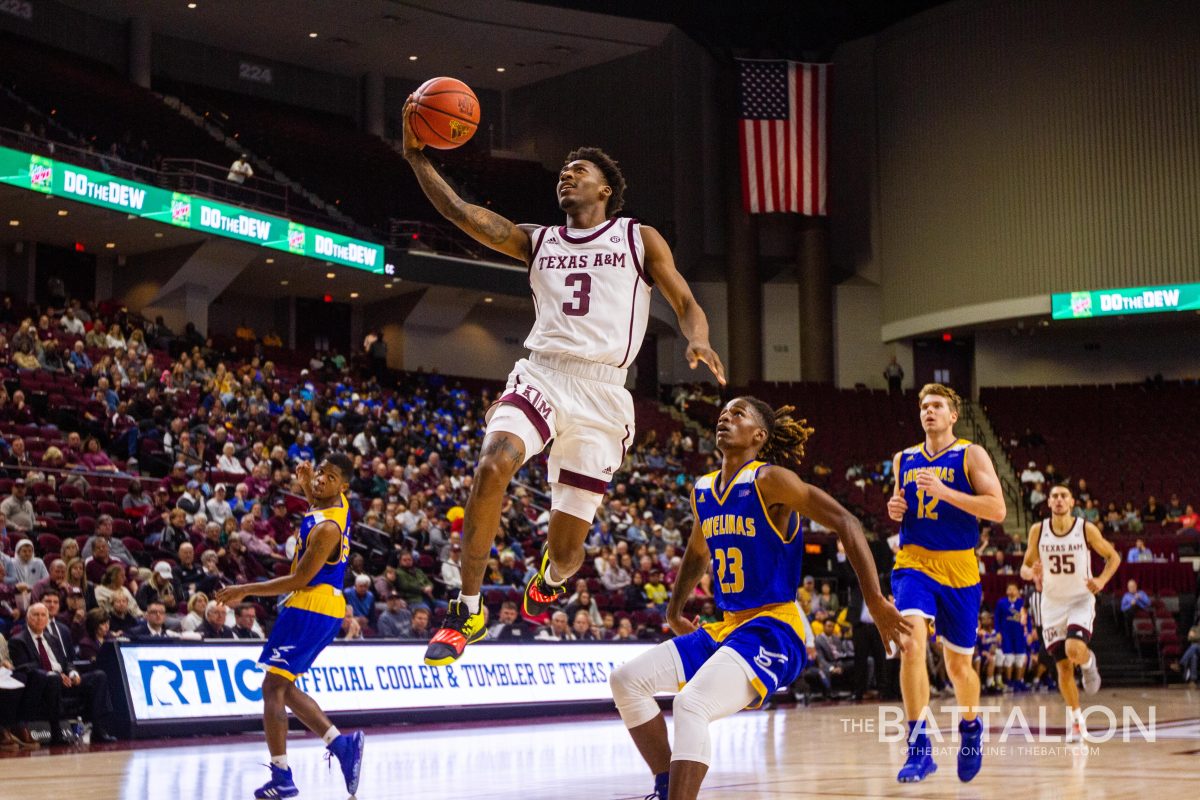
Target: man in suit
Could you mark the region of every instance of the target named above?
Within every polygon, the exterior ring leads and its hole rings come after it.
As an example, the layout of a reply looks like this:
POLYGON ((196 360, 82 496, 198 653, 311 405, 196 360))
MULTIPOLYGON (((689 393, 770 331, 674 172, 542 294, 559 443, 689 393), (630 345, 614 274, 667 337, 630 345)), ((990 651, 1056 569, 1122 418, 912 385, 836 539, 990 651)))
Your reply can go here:
POLYGON ((227 616, 227 608, 225 604, 211 599, 206 608, 205 622, 197 630, 205 640, 212 639, 234 639, 235 635, 232 629, 225 624, 227 616))
POLYGON ((158 600, 154 600, 148 603, 144 617, 141 621, 126 632, 126 636, 133 641, 138 642, 152 641, 169 638, 178 638, 178 634, 165 628, 166 612, 164 603, 158 600))
POLYGON ((72 667, 75 648, 68 629, 60 623, 51 619, 47 606, 35 602, 26 613, 26 628, 10 641, 10 653, 18 679, 26 683, 27 690, 50 722, 51 744, 65 744, 59 722, 62 711, 62 696, 80 696, 88 709, 93 728, 91 742, 107 743, 117 741, 105 729, 112 711, 106 675, 103 671, 93 671, 82 675, 72 667))

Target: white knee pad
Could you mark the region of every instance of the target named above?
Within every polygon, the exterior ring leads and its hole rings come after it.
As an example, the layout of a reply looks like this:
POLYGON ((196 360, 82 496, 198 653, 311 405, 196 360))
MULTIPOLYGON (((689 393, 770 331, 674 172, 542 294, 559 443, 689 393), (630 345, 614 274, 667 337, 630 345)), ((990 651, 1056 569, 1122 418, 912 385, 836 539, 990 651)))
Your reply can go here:
POLYGON ((551 488, 551 510, 562 512, 591 523, 593 520, 604 495, 560 483, 552 483, 551 488))
POLYGON ((719 650, 702 666, 675 698, 673 706, 674 742, 672 761, 693 761, 709 765, 711 761, 711 742, 708 729, 712 722, 734 714, 754 701, 758 695, 738 658, 724 649, 719 650))
POLYGON ((655 698, 656 694, 674 691, 678 688, 680 680, 673 644, 668 642, 659 645, 617 668, 610 676, 610 687, 618 710, 627 728, 632 729, 652 720, 661 712, 655 698))

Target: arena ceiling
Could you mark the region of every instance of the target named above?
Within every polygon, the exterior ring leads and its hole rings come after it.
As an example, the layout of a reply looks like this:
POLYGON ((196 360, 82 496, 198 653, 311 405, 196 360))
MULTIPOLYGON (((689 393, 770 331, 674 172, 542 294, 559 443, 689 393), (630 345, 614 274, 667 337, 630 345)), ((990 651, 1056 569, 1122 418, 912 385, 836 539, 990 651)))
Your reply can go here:
POLYGON ((510 89, 626 56, 661 44, 673 28, 678 28, 712 50, 726 54, 826 59, 839 43, 874 33, 946 0, 596 0, 253 0, 60 0, 85 12, 120 21, 145 16, 154 31, 285 63, 300 64, 335 74, 354 75, 371 71, 416 81, 435 74, 454 74, 483 89, 510 89))
POLYGON ((92 15, 123 21, 139 16, 145 17, 155 32, 237 51, 245 54, 344 75, 355 75, 378 70, 382 75, 421 80, 436 74, 455 74, 482 88, 509 89, 619 58, 659 45, 672 30, 669 23, 600 15, 575 8, 563 8, 503 0, 252 0, 61 0, 92 15))

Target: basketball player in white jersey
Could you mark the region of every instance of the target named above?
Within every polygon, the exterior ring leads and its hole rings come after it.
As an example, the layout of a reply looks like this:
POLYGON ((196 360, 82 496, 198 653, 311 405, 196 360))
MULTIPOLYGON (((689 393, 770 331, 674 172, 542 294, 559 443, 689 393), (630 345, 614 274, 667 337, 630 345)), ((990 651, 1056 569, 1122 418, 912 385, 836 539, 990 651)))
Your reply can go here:
POLYGON ((616 163, 598 148, 580 148, 569 155, 559 173, 557 196, 567 224, 551 227, 517 224, 458 197, 429 162, 410 127, 411 103, 404 110, 404 153, 427 197, 442 215, 480 243, 527 265, 537 320, 525 344, 531 355, 515 364, 504 393, 488 412, 486 433, 464 517, 462 583, 459 597, 450 603, 442 629, 431 640, 424 663, 443 666, 459 659, 467 645, 486 635, 479 594, 489 552, 497 532, 504 492, 520 466, 554 441, 548 461, 552 496, 548 540, 537 573, 525 586, 524 615, 535 618, 566 593, 563 585, 583 563, 583 544, 599 504, 635 435, 632 397, 624 387, 627 370, 638 354, 647 324, 652 287, 659 287, 675 312, 687 343, 686 357, 693 369, 702 361, 723 385, 725 369, 710 345, 707 318, 675 266, 669 246, 656 230, 619 216, 626 183, 616 163))
POLYGON ((1067 738, 1077 740, 1085 735, 1074 671, 1077 665, 1081 668, 1084 689, 1090 695, 1099 691, 1101 679, 1094 654, 1088 647, 1095 617, 1095 594, 1102 591, 1122 563, 1120 555, 1094 524, 1072 514, 1074 499, 1070 489, 1062 485, 1051 488, 1048 502, 1052 515, 1031 527, 1021 573, 1022 578, 1035 581, 1041 588, 1040 613, 1044 645, 1056 663, 1060 691, 1069 710, 1071 723, 1067 738), (1104 569, 1098 577, 1091 576, 1091 549, 1105 559, 1104 569))

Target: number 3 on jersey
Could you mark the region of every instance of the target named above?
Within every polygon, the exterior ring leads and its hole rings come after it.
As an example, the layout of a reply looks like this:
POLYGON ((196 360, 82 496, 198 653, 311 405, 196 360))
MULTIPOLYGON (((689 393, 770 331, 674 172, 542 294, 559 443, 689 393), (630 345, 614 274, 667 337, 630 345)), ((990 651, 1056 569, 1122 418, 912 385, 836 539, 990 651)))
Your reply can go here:
POLYGON ((732 594, 740 592, 744 589, 744 578, 742 554, 739 548, 733 547, 723 550, 716 550, 714 555, 718 563, 718 582, 722 592, 732 594))
POLYGON ((588 314, 590 306, 591 276, 586 273, 573 273, 566 276, 565 281, 567 287, 573 287, 575 290, 571 301, 563 303, 562 308, 564 314, 571 316, 584 316, 588 314))

